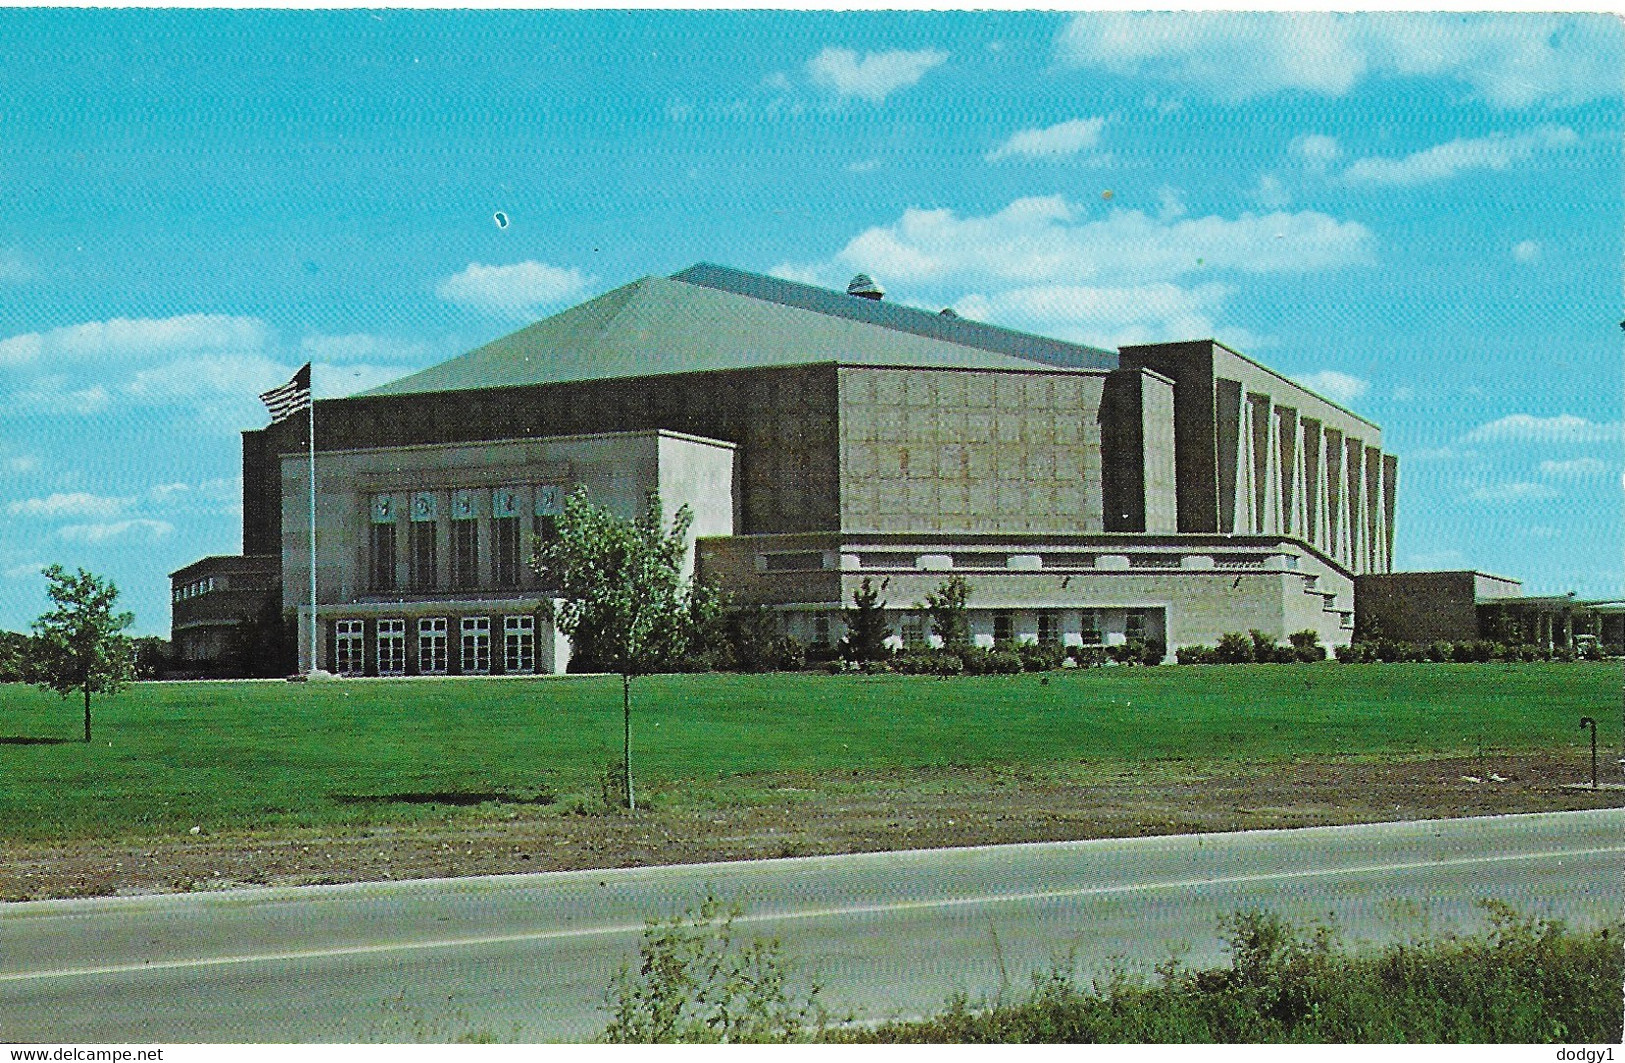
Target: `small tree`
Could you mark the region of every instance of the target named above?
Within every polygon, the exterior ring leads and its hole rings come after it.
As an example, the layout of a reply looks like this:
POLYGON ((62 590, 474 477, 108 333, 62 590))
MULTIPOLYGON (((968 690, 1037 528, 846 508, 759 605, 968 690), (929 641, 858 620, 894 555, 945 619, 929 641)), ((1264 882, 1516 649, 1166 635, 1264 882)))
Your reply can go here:
POLYGON ((889 584, 889 580, 883 581, 877 589, 871 578, 866 576, 854 592, 853 607, 843 610, 847 633, 842 642, 843 657, 860 662, 880 661, 890 656, 890 650, 886 643, 890 630, 885 617, 886 603, 881 595, 889 584))
POLYGON ((679 509, 668 531, 665 527, 660 500, 652 493, 643 515, 630 521, 592 503, 583 487, 569 495, 553 535, 537 542, 530 565, 554 594, 542 611, 573 642, 573 663, 617 673, 623 678, 623 768, 628 808, 635 810, 631 758, 631 689, 633 677, 671 667, 690 651, 698 631, 714 626, 718 597, 681 576, 692 514, 686 506, 679 509))
POLYGON ((971 641, 967 602, 972 587, 962 576, 955 575, 947 580, 934 592, 927 595, 925 601, 916 607, 929 615, 933 634, 940 639, 944 648, 956 651, 969 646, 971 641))
POLYGON ((134 676, 134 653, 131 639, 122 633, 133 621, 133 614, 112 612, 119 593, 115 585, 81 569, 71 576, 59 565, 52 565, 43 571, 49 585, 46 591, 57 607, 39 617, 33 624, 34 681, 44 689, 53 690, 64 697, 82 691, 84 702, 84 742, 91 742, 91 694, 113 694, 134 676))
POLYGON ((8 631, 0 631, 0 683, 17 682, 26 682, 29 677, 30 646, 31 640, 27 634, 8 631))

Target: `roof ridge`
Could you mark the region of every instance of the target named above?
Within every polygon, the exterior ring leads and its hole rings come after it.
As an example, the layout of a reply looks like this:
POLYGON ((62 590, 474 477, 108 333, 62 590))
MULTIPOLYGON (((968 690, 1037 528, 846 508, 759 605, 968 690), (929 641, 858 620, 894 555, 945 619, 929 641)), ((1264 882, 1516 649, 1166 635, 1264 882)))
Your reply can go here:
POLYGON ((1078 368, 1116 368, 1117 354, 1109 350, 961 317, 938 314, 901 303, 855 297, 814 285, 702 261, 672 275, 669 279, 725 291, 779 305, 783 305, 975 349, 1008 355, 1048 365, 1078 368))

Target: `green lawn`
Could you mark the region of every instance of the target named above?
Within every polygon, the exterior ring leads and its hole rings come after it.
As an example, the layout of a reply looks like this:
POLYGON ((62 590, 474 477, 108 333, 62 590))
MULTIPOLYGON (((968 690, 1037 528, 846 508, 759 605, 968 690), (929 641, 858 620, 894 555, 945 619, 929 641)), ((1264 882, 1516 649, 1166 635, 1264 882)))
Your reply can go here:
MULTIPOLYGON (((1619 748, 1619 666, 1610 664, 1326 665, 1120 668, 1009 677, 963 678, 702 675, 646 678, 635 685, 635 759, 640 780, 661 783, 714 780, 744 773, 992 764, 1038 766, 1160 758, 1273 760, 1308 755, 1417 755, 1528 750, 1572 750, 1584 760, 1580 715, 1598 717, 1604 750, 1619 748)), ((272 826, 388 822, 456 814, 448 805, 390 800, 391 795, 500 793, 525 798, 543 788, 564 797, 597 792, 596 776, 620 754, 620 690, 615 678, 555 679, 142 684, 95 704, 95 742, 78 743, 79 703, 16 685, 0 686, 0 838, 57 838, 272 826)))

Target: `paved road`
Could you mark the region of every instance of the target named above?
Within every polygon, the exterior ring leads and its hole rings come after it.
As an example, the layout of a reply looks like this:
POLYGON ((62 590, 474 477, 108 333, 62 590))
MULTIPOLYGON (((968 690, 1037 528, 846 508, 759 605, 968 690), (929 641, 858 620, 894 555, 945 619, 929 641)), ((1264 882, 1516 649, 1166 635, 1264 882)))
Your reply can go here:
POLYGON ((1625 913, 1625 809, 1494 818, 809 858, 759 862, 19 904, 0 907, 0 1040, 76 1042, 185 1042, 443 1040, 476 1031, 525 1040, 585 1039, 602 1030, 604 990, 620 963, 634 956, 644 920, 693 907, 708 893, 745 906, 744 930, 778 938, 835 1010, 872 1018, 935 1012, 951 993, 991 994, 1001 985, 1000 961, 1018 990, 1030 973, 1071 952, 1082 972, 1098 970, 1115 954, 1149 966, 1184 942, 1191 964, 1221 959, 1215 921, 1221 913, 1256 904, 1296 917, 1330 917, 1347 938, 1374 942, 1435 929, 1480 927, 1479 898, 1500 897, 1522 908, 1592 926, 1625 913))

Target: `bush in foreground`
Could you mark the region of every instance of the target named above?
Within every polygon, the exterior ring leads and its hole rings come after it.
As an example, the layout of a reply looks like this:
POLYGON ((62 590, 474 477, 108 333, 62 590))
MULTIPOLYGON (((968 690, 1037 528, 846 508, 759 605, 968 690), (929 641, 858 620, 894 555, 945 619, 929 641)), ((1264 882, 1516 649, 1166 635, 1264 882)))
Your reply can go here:
POLYGON ((1158 967, 1155 983, 1136 982, 1120 969, 1085 990, 1064 967, 1036 977, 1027 1001, 978 1009, 959 999, 934 1020, 836 1032, 842 1040, 891 1042, 1332 1043, 1617 1043, 1622 1034, 1618 992, 1625 970, 1618 934, 1572 932, 1560 922, 1523 918, 1499 902, 1486 902, 1492 923, 1489 935, 1392 946, 1377 952, 1351 954, 1337 948, 1325 926, 1304 931, 1267 912, 1245 911, 1220 920, 1230 953, 1229 967, 1194 972, 1173 961, 1158 967))
POLYGON ((1064 966, 1036 976, 1026 1001, 975 1008, 961 997, 934 1019, 871 1028, 833 1027, 814 990, 798 995, 777 941, 735 942, 731 915, 710 899, 694 914, 648 926, 636 974, 624 967, 607 1000, 613 1016, 604 1037, 613 1042, 833 1040, 846 1042, 1007 1043, 1283 1043, 1616 1043, 1621 1037, 1619 990, 1625 967, 1617 933, 1571 931, 1558 921, 1524 918, 1503 903, 1484 901, 1491 923, 1489 934, 1401 944, 1373 952, 1349 953, 1339 948, 1327 926, 1298 927, 1271 913, 1248 909, 1219 919, 1230 957, 1228 967, 1192 971, 1173 959, 1157 967, 1155 982, 1134 981, 1120 966, 1085 989, 1064 966))

